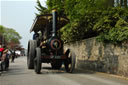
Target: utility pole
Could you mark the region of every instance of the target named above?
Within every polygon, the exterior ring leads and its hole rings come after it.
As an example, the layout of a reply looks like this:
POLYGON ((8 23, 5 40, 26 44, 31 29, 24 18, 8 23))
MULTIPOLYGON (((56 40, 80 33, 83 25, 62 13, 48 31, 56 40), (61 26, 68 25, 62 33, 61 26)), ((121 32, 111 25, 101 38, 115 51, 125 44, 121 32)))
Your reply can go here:
POLYGON ((4 36, 3 34, 2 41, 2 45, 4 45, 4 36))

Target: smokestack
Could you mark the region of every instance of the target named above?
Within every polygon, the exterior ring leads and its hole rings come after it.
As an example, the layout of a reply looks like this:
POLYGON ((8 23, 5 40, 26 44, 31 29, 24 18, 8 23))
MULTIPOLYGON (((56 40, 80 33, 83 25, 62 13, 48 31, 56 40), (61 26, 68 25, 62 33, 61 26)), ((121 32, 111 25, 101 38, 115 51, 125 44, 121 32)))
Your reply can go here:
POLYGON ((52 25, 52 33, 53 31, 52 36, 56 36, 57 28, 57 14, 56 10, 53 10, 52 13, 53 22, 52 20, 53 24, 52 25))

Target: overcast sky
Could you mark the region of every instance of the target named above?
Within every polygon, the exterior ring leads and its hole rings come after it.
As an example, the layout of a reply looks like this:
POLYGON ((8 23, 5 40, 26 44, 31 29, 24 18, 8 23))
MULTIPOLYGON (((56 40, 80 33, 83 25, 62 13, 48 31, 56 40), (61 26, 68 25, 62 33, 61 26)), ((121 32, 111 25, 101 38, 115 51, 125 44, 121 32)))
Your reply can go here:
MULTIPOLYGON (((27 43, 29 39, 32 39, 32 34, 34 33, 29 34, 31 33, 29 31, 32 25, 33 21, 35 18, 35 13, 39 13, 38 12, 35 7, 37 4, 36 5, 36 0, 0 0, 0 25, 2 25, 6 27, 15 29, 18 33, 22 36, 21 43, 23 46, 23 47, 27 48, 27 43)), ((45 1, 47 0, 40 0, 42 5, 45 6, 45 1)))

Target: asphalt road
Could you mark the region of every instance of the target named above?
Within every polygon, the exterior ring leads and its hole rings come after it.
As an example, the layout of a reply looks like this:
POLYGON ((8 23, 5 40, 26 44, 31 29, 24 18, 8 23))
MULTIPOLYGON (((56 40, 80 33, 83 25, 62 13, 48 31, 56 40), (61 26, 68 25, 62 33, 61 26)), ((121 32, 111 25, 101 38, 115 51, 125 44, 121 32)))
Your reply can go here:
POLYGON ((28 70, 27 68, 26 57, 20 57, 15 60, 15 63, 11 63, 9 70, 7 72, 3 72, 1 76, 0 77, 0 85, 128 85, 128 80, 123 78, 117 77, 107 74, 99 73, 95 72, 91 72, 83 70, 77 69, 73 74, 67 73, 65 72, 63 68, 60 70, 55 70, 51 69, 50 65, 48 64, 42 64, 42 73, 40 74, 35 74, 34 70, 28 70))

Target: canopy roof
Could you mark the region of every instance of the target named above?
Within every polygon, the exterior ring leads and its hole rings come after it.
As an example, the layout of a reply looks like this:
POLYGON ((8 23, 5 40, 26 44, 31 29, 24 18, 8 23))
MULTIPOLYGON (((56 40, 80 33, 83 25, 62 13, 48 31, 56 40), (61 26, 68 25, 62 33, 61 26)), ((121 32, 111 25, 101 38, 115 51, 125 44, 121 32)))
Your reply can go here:
MULTIPOLYGON (((31 26, 30 32, 34 31, 37 32, 45 29, 48 28, 48 25, 52 24, 52 14, 43 14, 45 15, 40 15, 36 17, 33 24, 32 23, 32 28, 31 26)), ((58 16, 57 30, 58 29, 59 29, 68 23, 68 19, 66 17, 62 16, 58 16)))

